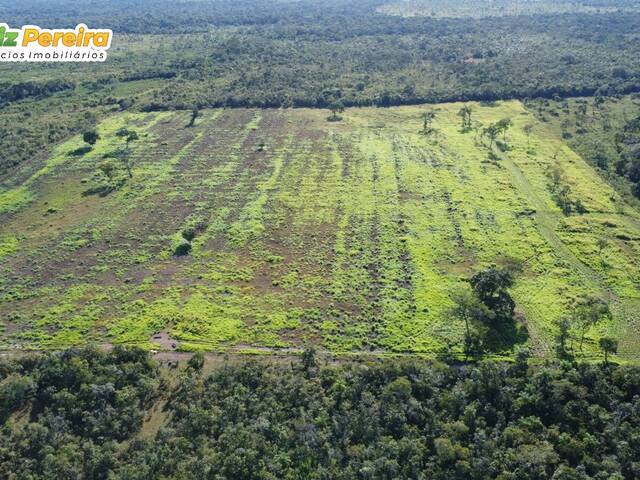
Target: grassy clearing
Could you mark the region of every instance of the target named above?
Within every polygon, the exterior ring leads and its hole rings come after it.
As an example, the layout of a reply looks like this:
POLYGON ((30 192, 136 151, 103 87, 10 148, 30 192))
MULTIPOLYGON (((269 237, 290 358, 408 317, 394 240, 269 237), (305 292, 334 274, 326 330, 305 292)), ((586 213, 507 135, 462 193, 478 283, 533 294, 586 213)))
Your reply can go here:
POLYGON ((151 337, 166 330, 182 350, 229 350, 264 353, 274 349, 296 350, 309 342, 335 353, 413 354, 460 353, 464 325, 450 315, 452 293, 480 268, 518 260, 525 266, 512 293, 529 332, 529 343, 540 356, 550 354, 558 319, 571 313, 574 301, 585 295, 599 295, 611 300, 615 318, 588 333, 586 353, 596 355, 598 337, 607 334, 621 338, 621 358, 633 360, 638 352, 636 326, 638 309, 640 216, 566 144, 552 124, 541 122, 516 101, 491 106, 474 105, 474 119, 486 124, 508 117, 515 123, 507 136, 508 149, 493 160, 471 132, 460 132, 457 104, 438 105, 434 136, 420 134, 422 107, 348 110, 342 122, 325 122, 326 112, 314 110, 207 110, 192 128, 187 128, 189 113, 119 114, 98 125, 101 139, 91 152, 80 156, 70 154, 82 144, 78 137, 59 145, 51 158, 24 183, 0 193, 3 221, 0 230, 0 314, 4 324, 3 343, 39 349, 94 342, 125 343, 157 348, 151 337), (141 139, 132 146, 133 178, 106 196, 87 195, 87 183, 103 156, 118 147, 115 131, 124 126, 138 130, 141 139), (564 216, 551 195, 548 170, 561 164, 573 196, 584 204, 588 213, 564 216), (186 231, 193 232, 186 255, 174 254, 186 231), (596 247, 602 237, 607 239, 606 249, 596 247), (524 126, 532 124, 532 131, 526 136, 524 126))

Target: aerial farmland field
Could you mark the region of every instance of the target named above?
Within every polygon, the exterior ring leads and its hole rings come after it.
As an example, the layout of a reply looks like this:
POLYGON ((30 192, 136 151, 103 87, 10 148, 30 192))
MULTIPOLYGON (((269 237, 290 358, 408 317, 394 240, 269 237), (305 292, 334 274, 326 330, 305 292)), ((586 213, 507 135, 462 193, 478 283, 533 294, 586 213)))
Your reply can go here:
POLYGON ((640 480, 640 0, 21 0, 0 5, 0 480, 640 480))
POLYGON ((99 141, 87 152, 80 135, 55 146, 54 151, 22 165, 0 191, 0 316, 7 319, 2 336, 3 348, 60 348, 90 343, 139 345, 144 347, 256 353, 298 351, 308 344, 334 354, 386 354, 463 355, 464 322, 452 316, 453 298, 475 272, 491 266, 520 265, 512 292, 517 308, 517 334, 508 341, 497 339, 491 351, 497 356, 512 356, 516 344, 528 345, 540 357, 551 355, 561 317, 569 317, 580 297, 603 297, 610 303, 612 316, 587 331, 584 355, 597 355, 599 338, 606 335, 620 340, 619 360, 636 361, 640 346, 640 213, 628 204, 567 144, 554 124, 543 122, 519 101, 472 105, 474 118, 485 125, 508 117, 513 123, 497 153, 490 154, 486 142, 473 131, 460 131, 459 104, 403 107, 346 109, 341 122, 328 122, 326 109, 215 109, 202 111, 191 127, 189 112, 119 113, 98 124, 99 141), (138 138, 131 142, 131 177, 113 191, 98 187, 99 167, 123 143, 120 128, 135 129, 138 138), (583 212, 564 216, 550 189, 550 171, 558 169, 583 212), (422 115, 427 109, 436 113, 431 135, 422 134, 422 115))

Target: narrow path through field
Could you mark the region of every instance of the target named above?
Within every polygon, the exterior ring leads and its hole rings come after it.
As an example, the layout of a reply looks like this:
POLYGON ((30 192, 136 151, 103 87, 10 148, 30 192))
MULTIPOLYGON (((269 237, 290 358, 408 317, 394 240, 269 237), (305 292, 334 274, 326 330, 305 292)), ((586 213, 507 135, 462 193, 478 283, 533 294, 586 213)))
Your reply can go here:
POLYGON ((533 186, 526 177, 521 170, 509 156, 506 154, 501 157, 502 163, 512 175, 518 188, 525 194, 535 209, 536 226, 544 239, 553 247, 555 252, 595 286, 610 301, 618 300, 614 293, 608 287, 598 273, 578 259, 557 235, 555 231, 555 227, 558 221, 557 215, 548 210, 542 200, 537 194, 533 186))
POLYGON ((607 286, 605 281, 597 272, 577 258, 558 236, 555 231, 555 227, 558 221, 557 215, 547 209, 532 185, 515 162, 506 154, 501 157, 502 163, 512 175, 518 188, 525 194, 536 210, 535 216, 537 229, 545 240, 553 247, 555 252, 565 261, 571 265, 576 271, 595 287, 599 290, 601 295, 610 303, 614 315, 618 317, 621 321, 616 324, 620 327, 615 333, 621 340, 621 349, 626 350, 625 356, 639 357, 639 354, 631 354, 632 348, 625 348, 625 343, 631 336, 625 335, 625 332, 635 329, 640 322, 638 313, 640 302, 627 300, 623 301, 607 286))

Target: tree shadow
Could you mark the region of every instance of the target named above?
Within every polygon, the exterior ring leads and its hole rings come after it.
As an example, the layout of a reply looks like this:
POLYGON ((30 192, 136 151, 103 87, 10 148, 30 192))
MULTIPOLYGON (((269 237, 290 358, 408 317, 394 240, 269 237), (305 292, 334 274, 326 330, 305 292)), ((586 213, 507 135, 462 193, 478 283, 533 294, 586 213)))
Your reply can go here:
POLYGON ((91 196, 95 195, 101 197, 105 197, 116 189, 113 185, 100 185, 91 187, 81 193, 83 197, 91 196))
POLYGON ((75 156, 77 157, 82 156, 86 154, 92 150, 92 146, 83 146, 69 152, 68 155, 71 156, 75 156))
POLYGON ((514 347, 526 343, 529 337, 527 329, 524 323, 514 318, 509 319, 502 319, 495 321, 486 334, 484 341, 484 346, 486 351, 494 353, 513 350, 514 347))

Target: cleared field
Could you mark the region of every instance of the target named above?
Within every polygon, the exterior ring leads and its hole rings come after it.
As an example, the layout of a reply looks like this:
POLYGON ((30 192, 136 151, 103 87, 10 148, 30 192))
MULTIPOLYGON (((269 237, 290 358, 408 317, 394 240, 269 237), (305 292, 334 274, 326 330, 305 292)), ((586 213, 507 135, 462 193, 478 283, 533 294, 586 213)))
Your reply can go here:
POLYGON ((515 124, 506 137, 511 148, 492 161, 473 133, 460 132, 459 104, 437 105, 436 135, 422 136, 420 115, 427 107, 347 110, 343 122, 326 122, 326 112, 315 110, 208 110, 188 129, 189 113, 120 114, 99 125, 100 140, 88 154, 77 155, 83 143, 79 136, 57 146, 51 157, 24 168, 15 185, 0 192, 0 312, 3 346, 54 348, 91 342, 157 345, 153 335, 163 332, 161 347, 174 343, 182 350, 237 350, 257 353, 314 343, 331 352, 419 353, 461 352, 464 323, 450 315, 452 292, 482 267, 519 260, 525 265, 512 292, 529 333, 528 343, 542 356, 551 353, 558 318, 570 315, 574 300, 586 295, 602 296, 612 302, 613 319, 588 332, 586 352, 596 355, 598 337, 605 334, 620 338, 620 359, 634 360, 640 353, 638 325, 640 298, 640 214, 626 203, 567 145, 550 125, 538 121, 517 101, 489 106, 474 105, 474 119, 486 125, 507 117, 515 124), (123 142, 115 133, 123 126, 136 129, 140 138, 132 144, 133 176, 122 188, 103 196, 88 193, 98 164, 123 142), (589 213, 564 216, 551 195, 548 173, 554 165, 560 165, 575 200, 580 200, 589 213), (197 226, 189 255, 173 255, 184 229, 197 226), (597 248, 600 237, 608 239, 605 249, 597 248))

